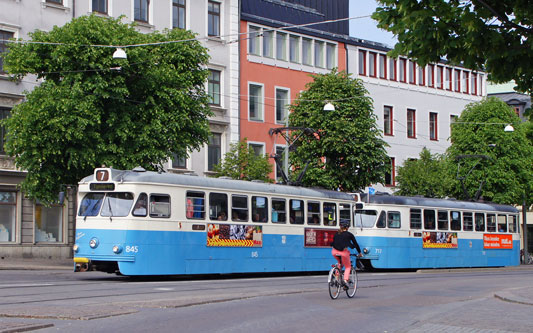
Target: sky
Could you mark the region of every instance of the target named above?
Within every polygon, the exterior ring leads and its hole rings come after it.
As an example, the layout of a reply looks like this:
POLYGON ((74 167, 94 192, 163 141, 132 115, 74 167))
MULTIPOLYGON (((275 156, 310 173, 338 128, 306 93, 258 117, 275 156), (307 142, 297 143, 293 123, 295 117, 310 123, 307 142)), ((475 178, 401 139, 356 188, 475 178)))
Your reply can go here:
MULTIPOLYGON (((356 19, 350 20, 350 36, 371 41, 383 43, 392 48, 397 41, 393 34, 384 30, 377 28, 377 22, 368 17, 363 19, 356 19)), ((374 0, 349 0, 350 12, 349 17, 363 16, 372 14, 377 6, 377 2, 374 0)))

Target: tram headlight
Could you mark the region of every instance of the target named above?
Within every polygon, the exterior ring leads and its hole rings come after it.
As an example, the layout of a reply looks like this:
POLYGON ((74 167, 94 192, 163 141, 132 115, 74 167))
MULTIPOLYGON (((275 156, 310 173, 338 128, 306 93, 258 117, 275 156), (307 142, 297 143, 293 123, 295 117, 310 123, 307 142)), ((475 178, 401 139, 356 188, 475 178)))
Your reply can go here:
POLYGON ((76 244, 74 244, 72 250, 73 248, 73 252, 76 253, 79 251, 79 246, 76 244))
POLYGON ((96 238, 92 238, 89 243, 89 246, 94 249, 97 247, 98 247, 99 243, 98 239, 96 238))
POLYGON ((364 254, 368 254, 370 252, 369 249, 365 248, 364 247, 363 252, 364 254))
POLYGON ((113 246, 112 251, 116 254, 118 254, 122 252, 122 246, 118 245, 114 245, 116 246, 113 246))

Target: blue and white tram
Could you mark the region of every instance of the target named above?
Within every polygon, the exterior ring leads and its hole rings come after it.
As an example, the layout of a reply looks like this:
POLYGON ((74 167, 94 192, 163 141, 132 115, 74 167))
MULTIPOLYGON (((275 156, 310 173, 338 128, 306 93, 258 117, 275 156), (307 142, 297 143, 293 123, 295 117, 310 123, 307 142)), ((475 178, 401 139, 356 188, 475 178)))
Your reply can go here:
POLYGON ((518 218, 518 210, 511 206, 487 203, 416 197, 408 197, 385 195, 365 195, 361 199, 364 203, 364 209, 357 209, 354 217, 358 242, 367 254, 364 264, 377 269, 404 269, 458 267, 482 267, 519 265, 520 240, 518 218))
POLYGON ((76 242, 73 249, 76 271, 95 270, 119 273, 125 275, 170 275, 255 272, 321 271, 328 269, 332 261, 330 244, 341 220, 353 221, 355 199, 347 193, 282 185, 164 173, 148 172, 141 168, 127 171, 99 167, 93 174, 80 181, 78 189, 78 213, 76 221, 76 242))

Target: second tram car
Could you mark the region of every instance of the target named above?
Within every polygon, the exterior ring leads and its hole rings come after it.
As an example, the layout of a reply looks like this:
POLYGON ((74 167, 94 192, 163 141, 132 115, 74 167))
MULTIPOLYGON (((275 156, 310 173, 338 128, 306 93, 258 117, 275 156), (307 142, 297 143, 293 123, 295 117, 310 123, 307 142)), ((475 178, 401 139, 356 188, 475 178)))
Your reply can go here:
POLYGON ((407 197, 387 195, 365 195, 361 197, 365 208, 356 210, 354 218, 358 242, 367 254, 364 261, 366 267, 381 269, 406 269, 429 268, 506 266, 519 265, 520 241, 518 217, 519 210, 511 206, 480 202, 474 202, 416 197, 407 197))

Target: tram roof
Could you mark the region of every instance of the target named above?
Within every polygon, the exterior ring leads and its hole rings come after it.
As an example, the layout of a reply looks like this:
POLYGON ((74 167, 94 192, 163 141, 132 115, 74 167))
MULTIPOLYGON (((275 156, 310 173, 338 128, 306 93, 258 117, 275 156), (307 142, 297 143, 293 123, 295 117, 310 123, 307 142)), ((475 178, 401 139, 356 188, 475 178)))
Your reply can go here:
POLYGON ((483 210, 513 213, 519 213, 518 209, 512 206, 499 204, 488 202, 477 202, 463 201, 452 199, 443 199, 419 197, 411 197, 379 194, 377 195, 365 195, 360 199, 365 203, 387 204, 394 205, 417 206, 421 206, 452 209, 475 210, 483 210))
MULTIPOLYGON (((208 188, 254 192, 259 192, 283 195, 288 195, 323 198, 354 201, 353 196, 347 193, 322 189, 301 187, 258 182, 229 179, 203 177, 170 173, 161 173, 150 171, 137 171, 127 170, 107 169, 111 171, 111 180, 120 183, 148 183, 166 185, 180 185, 184 186, 208 188)), ((87 183, 96 181, 94 174, 81 179, 80 183, 87 183)))

